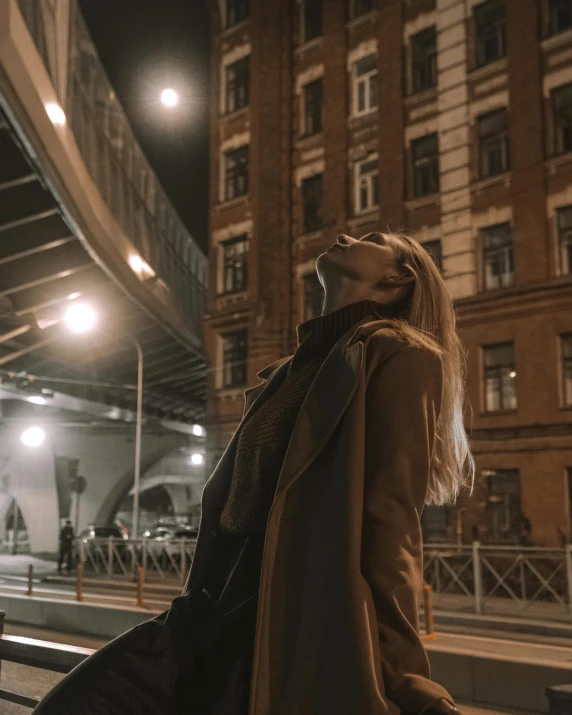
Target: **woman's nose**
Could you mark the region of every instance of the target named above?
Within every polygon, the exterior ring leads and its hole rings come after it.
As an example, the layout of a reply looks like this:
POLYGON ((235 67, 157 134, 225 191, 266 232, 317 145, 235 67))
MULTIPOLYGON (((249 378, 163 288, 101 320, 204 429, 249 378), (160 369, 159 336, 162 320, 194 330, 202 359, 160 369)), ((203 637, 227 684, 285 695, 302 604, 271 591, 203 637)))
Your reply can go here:
POLYGON ((344 234, 339 234, 337 238, 339 243, 345 244, 347 245, 354 241, 355 240, 351 237, 344 234))

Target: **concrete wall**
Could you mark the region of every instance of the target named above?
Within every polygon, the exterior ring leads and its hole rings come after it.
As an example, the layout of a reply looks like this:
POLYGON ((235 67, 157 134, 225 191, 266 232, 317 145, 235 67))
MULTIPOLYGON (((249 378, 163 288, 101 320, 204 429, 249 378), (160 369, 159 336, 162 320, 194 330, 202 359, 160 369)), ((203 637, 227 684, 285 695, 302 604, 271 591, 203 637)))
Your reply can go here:
MULTIPOLYGON (((4 465, 2 471, 2 484, 8 505, 15 496, 27 526, 31 552, 48 552, 57 550, 60 518, 56 485, 55 458, 60 457, 79 459, 79 474, 87 479, 87 487, 80 501, 79 530, 101 517, 103 506, 107 504, 111 513, 117 484, 122 483, 129 487, 133 478, 134 452, 134 441, 129 432, 122 434, 107 434, 82 428, 50 427, 44 442, 39 448, 28 448, 20 443, 20 430, 3 430, 0 436, 0 464, 4 465)), ((142 464, 149 468, 167 452, 176 449, 186 442, 185 435, 144 433, 142 444, 142 464)), ((117 499, 126 493, 125 487, 117 499)))

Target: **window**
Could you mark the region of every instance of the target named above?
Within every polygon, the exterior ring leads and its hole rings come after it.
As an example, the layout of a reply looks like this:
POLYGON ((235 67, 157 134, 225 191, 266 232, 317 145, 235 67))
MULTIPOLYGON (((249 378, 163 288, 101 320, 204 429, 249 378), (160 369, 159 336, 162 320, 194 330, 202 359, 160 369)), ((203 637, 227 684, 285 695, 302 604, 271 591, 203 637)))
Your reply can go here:
POLYGON ((484 366, 485 412, 497 412, 511 410, 516 410, 517 402, 515 382, 516 374, 514 362, 514 351, 512 342, 507 342, 483 347, 484 366))
POLYGON ((374 10, 376 4, 376 0, 351 0, 351 14, 353 18, 361 16, 374 10))
POLYGON ((377 106, 377 56, 374 54, 363 58, 353 64, 353 82, 354 86, 353 97, 353 102, 354 116, 366 112, 377 106))
POLYGON ((572 0, 550 0, 550 5, 549 9, 550 13, 550 34, 554 35, 572 27, 572 0))
POLYGON ((557 220, 560 257, 560 268, 562 274, 572 273, 572 205, 557 210, 557 220))
POLYGON ((247 382, 247 330, 240 330, 228 333, 222 335, 222 387, 224 388, 245 386, 247 382))
POLYGON ((303 218, 303 228, 305 232, 315 230, 321 227, 323 223, 322 212, 322 194, 323 174, 318 174, 302 180, 303 218))
POLYGON ((434 26, 421 31, 411 37, 411 84, 413 93, 419 92, 436 86, 437 80, 437 67, 436 60, 437 56, 436 43, 436 30, 434 26))
POLYGON ((423 541, 429 543, 442 542, 446 542, 448 538, 449 516, 447 508, 443 506, 432 505, 428 505, 424 507, 421 518, 423 541))
POLYGON ((508 117, 507 110, 503 108, 486 114, 477 119, 479 143, 479 173, 481 178, 491 177, 509 171, 509 146, 508 117))
POLYGON ((248 175, 249 147, 245 146, 238 149, 232 150, 225 153, 225 185, 224 200, 229 200, 246 194, 248 190, 248 175))
POLYGON ((487 470, 484 474, 487 478, 488 496, 486 504, 486 512, 489 541, 517 542, 521 532, 520 523, 521 512, 520 481, 519 470, 487 470))
POLYGON ((379 205, 379 164, 377 155, 356 163, 355 169, 355 209, 356 213, 367 211, 372 209, 379 205))
POLYGON ((322 79, 320 78, 304 86, 304 136, 310 136, 321 132, 323 128, 322 123, 323 89, 322 79))
POLYGON ((227 66, 226 67, 226 112, 228 113, 236 111, 248 105, 249 101, 249 57, 247 56, 227 66))
POLYGON ((434 240, 425 242, 422 244, 423 246, 432 258, 439 271, 443 272, 442 259, 442 245, 440 239, 436 239, 434 240))
POLYGON ((485 290, 495 289, 513 285, 514 279, 513 239, 511 226, 508 222, 485 228, 480 231, 483 253, 483 281, 485 290))
POLYGON ((420 197, 433 194, 439 192, 439 169, 438 138, 436 133, 413 141, 411 146, 413 165, 413 192, 415 197, 420 197))
POLYGON ((482 66, 506 56, 506 15, 505 0, 489 0, 474 8, 474 19, 476 38, 476 60, 477 66, 482 66))
POLYGON ((324 294, 323 288, 316 272, 305 275, 303 278, 303 322, 321 315, 323 306, 324 294))
POLYGON ((572 333, 568 333, 560 335, 561 343, 562 367, 563 392, 564 405, 568 406, 572 406, 572 333))
POLYGON ((226 27, 230 27, 239 23, 247 19, 249 15, 249 0, 226 0, 226 27))
POLYGON ((242 235, 220 243, 220 254, 221 258, 220 271, 221 280, 219 283, 219 293, 224 294, 246 290, 248 277, 248 240, 246 235, 242 235))
POLYGON ((304 0, 303 15, 303 41, 307 42, 322 35, 322 29, 323 13, 322 0, 304 0))
POLYGON ((560 154, 572 151, 572 83, 566 85, 553 90, 551 94, 552 98, 552 102, 554 126, 554 135, 555 143, 554 150, 556 154, 560 154))

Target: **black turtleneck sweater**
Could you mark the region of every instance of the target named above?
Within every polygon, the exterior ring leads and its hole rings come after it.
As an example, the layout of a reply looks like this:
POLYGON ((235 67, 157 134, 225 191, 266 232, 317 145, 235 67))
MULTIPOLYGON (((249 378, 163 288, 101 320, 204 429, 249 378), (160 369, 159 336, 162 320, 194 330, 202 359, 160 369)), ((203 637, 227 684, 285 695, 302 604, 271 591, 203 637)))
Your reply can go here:
POLYGON ((254 534, 265 531, 268 514, 273 501, 278 479, 296 419, 306 395, 322 363, 336 342, 356 323, 375 312, 384 317, 395 317, 395 308, 374 301, 364 300, 343 307, 332 312, 309 320, 297 326, 298 347, 291 361, 286 375, 264 402, 242 425, 238 439, 233 474, 227 499, 220 517, 220 527, 223 532, 230 533, 254 534))

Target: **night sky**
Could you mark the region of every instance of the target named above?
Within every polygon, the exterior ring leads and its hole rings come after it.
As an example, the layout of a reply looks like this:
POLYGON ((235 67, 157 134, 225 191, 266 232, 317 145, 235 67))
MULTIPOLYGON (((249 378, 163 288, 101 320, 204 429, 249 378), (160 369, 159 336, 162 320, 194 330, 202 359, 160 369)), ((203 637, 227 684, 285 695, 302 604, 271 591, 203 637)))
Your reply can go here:
POLYGON ((90 0, 79 0, 86 21, 103 63, 143 150, 183 221, 197 242, 206 252, 208 232, 209 109, 208 104, 210 33, 210 19, 204 0, 90 0), (160 91, 166 87, 171 87, 180 93, 180 102, 177 108, 168 111, 159 101, 160 91))

